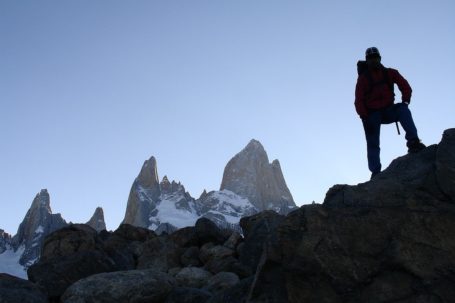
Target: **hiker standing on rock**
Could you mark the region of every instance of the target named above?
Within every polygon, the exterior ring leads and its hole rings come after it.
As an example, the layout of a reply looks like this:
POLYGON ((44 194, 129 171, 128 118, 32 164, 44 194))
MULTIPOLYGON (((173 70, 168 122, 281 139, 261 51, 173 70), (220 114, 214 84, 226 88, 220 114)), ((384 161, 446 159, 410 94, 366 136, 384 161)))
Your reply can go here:
POLYGON ((407 141, 408 153, 415 153, 425 148, 418 137, 417 130, 408 106, 411 100, 412 89, 406 79, 395 69, 384 67, 381 63, 381 56, 377 47, 371 47, 366 50, 366 61, 360 61, 357 63, 359 78, 358 76, 355 93, 355 108, 362 121, 365 132, 367 144, 367 155, 369 168, 372 174, 371 179, 381 171, 380 152, 380 130, 381 124, 389 124, 399 121, 406 133, 405 137, 407 141), (394 84, 396 83, 402 95, 402 102, 395 104, 394 84))

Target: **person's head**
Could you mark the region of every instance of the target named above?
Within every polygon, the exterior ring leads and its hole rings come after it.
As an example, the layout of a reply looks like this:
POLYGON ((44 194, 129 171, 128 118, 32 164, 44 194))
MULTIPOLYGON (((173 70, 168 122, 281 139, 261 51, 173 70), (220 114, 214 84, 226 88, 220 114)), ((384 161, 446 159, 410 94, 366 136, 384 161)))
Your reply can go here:
POLYGON ((381 56, 379 51, 378 48, 374 47, 369 47, 365 52, 365 56, 367 63, 370 68, 379 68, 381 64, 381 56))

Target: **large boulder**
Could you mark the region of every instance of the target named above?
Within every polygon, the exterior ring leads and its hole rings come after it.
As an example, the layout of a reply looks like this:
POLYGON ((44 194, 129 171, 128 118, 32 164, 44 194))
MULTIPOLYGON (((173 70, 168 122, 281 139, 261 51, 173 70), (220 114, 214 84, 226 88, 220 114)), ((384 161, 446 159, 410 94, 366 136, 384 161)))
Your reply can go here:
POLYGON ((36 285, 29 281, 18 278, 4 273, 0 273, 0 303, 12 303, 16 302, 39 303, 48 303, 47 297, 36 285))
POLYGON ((264 249, 264 245, 270 235, 284 219, 285 217, 273 211, 265 211, 258 214, 248 217, 241 218, 240 224, 243 230, 245 238, 240 254, 239 259, 241 263, 250 268, 251 272, 255 272, 264 249))
POLYGON ((80 224, 74 224, 67 227, 65 227, 54 232, 45 238, 41 255, 41 261, 44 261, 59 257, 66 256, 82 251, 91 251, 96 249, 100 244, 97 235, 97 231, 88 225, 80 224))
POLYGON ((104 253, 96 250, 91 251, 81 251, 70 255, 58 257, 48 260, 41 260, 29 268, 27 273, 29 280, 33 282, 46 291, 47 295, 53 300, 57 300, 70 285, 83 278, 99 273, 115 271, 117 268, 113 260, 104 253))
POLYGON ((143 243, 150 239, 156 238, 156 234, 154 232, 147 229, 126 224, 122 224, 116 231, 107 235, 102 244, 102 248, 115 263, 118 270, 128 270, 135 269, 137 265, 137 260, 142 253, 143 249, 143 243))
POLYGON ((190 227, 185 227, 178 230, 172 233, 169 237, 176 245, 180 247, 184 247, 199 246, 199 240, 194 226, 190 227))
POLYGON ((203 303, 207 301, 211 296, 210 292, 201 289, 186 287, 175 287, 170 293, 164 303, 203 303))
POLYGON ((30 281, 34 282, 46 291, 47 295, 53 300, 57 300, 63 293, 68 286, 80 279, 97 273, 108 272, 118 270, 118 267, 114 260, 102 249, 103 243, 96 230, 85 224, 74 224, 56 231, 49 235, 44 241, 43 248, 40 260, 29 268, 27 273, 30 281))
POLYGON ((144 270, 136 270, 97 274, 81 280, 75 283, 70 287, 66 291, 62 297, 61 302, 66 303, 96 302, 99 303, 124 302, 135 303, 159 303, 163 302, 171 291, 175 284, 175 280, 167 274, 150 269, 144 270))
POLYGON ((452 184, 451 172, 446 170, 441 178, 441 165, 436 164, 444 162, 445 167, 453 167, 453 162, 449 160, 455 149, 452 137, 455 130, 446 131, 441 143, 427 148, 417 154, 411 154, 397 159, 382 173, 372 181, 354 186, 336 186, 329 191, 323 205, 306 205, 288 215, 267 238, 247 302, 399 302, 403 303, 420 302, 452 302, 455 295, 455 238, 452 233, 455 228, 455 198, 444 184, 452 184))
POLYGON ((442 192, 448 196, 446 197, 452 197, 452 202, 455 195, 455 133, 455 129, 449 129, 444 132, 442 141, 438 146, 436 158, 436 178, 442 192))
POLYGON ((224 232, 214 223, 208 219, 203 217, 203 218, 198 219, 195 225, 195 231, 200 244, 209 242, 213 242, 218 244, 222 244, 228 239, 230 235, 228 235, 224 232))
POLYGON ((205 286, 213 275, 209 272, 201 268, 195 267, 186 267, 181 270, 175 277, 177 282, 179 286, 185 287, 198 288, 205 286))
MULTIPOLYGON (((243 303, 247 302, 248 294, 252 285, 254 278, 255 277, 251 276, 242 280, 238 283, 233 286, 226 289, 220 291, 213 295, 206 303, 243 303)), ((284 301, 262 301, 265 302, 286 302, 284 301)), ((317 302, 319 301, 314 301, 317 302)))
POLYGON ((207 290, 211 292, 212 293, 217 293, 224 290, 228 289, 234 286, 240 282, 239 276, 234 273, 228 272, 220 272, 209 279, 205 288, 207 290))
POLYGON ((376 302, 394 302, 399 299, 406 299, 409 303, 421 298, 441 297, 445 303, 455 295, 452 287, 448 287, 455 277, 452 269, 455 265, 455 238, 450 234, 455 227, 455 209, 449 212, 435 209, 423 212, 408 209, 356 208, 331 209, 320 205, 303 207, 289 216, 276 232, 277 241, 269 244, 258 268, 250 300, 255 303, 264 300, 299 302, 313 301, 322 302, 364 302, 365 298, 375 298, 376 302), (381 294, 381 289, 387 290, 381 294))
POLYGON ((142 252, 137 261, 137 268, 139 269, 152 268, 160 271, 167 272, 171 269, 177 267, 181 267, 180 260, 181 256, 184 252, 183 248, 178 246, 167 236, 163 235, 155 238, 150 239, 143 244, 142 252))

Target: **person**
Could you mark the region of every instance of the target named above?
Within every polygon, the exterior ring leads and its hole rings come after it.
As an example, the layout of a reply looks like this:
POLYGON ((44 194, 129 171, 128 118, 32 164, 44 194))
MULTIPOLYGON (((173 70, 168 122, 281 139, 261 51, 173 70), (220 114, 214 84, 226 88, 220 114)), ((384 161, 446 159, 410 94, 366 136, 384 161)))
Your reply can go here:
POLYGON ((367 152, 368 164, 372 179, 381 171, 380 152, 380 130, 381 124, 387 124, 399 122, 406 133, 405 137, 407 141, 408 153, 415 153, 426 147, 420 140, 410 111, 408 107, 411 100, 412 90, 408 82, 396 69, 386 68, 381 64, 381 56, 377 47, 371 47, 366 50, 365 55, 367 68, 364 72, 359 74, 355 90, 355 108, 362 121, 365 133, 367 145, 367 152), (395 104, 394 84, 397 84, 402 96, 402 102, 395 104))

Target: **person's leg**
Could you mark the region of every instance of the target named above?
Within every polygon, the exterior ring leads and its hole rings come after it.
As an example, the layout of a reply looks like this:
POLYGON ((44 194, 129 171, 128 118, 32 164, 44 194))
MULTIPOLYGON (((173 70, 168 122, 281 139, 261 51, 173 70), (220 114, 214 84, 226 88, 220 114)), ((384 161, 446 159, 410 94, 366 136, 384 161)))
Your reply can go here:
POLYGON ((373 176, 381 171, 380 152, 380 129, 382 116, 381 112, 377 111, 375 112, 371 112, 367 118, 362 120, 364 128, 367 144, 367 154, 369 170, 371 171, 373 176))
POLYGON ((419 151, 425 147, 420 141, 415 124, 414 123, 411 112, 409 109, 407 104, 399 103, 392 106, 386 110, 383 119, 382 123, 388 123, 399 122, 402 126, 406 133, 405 137, 407 141, 408 151, 413 152, 419 151))

